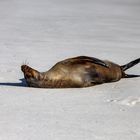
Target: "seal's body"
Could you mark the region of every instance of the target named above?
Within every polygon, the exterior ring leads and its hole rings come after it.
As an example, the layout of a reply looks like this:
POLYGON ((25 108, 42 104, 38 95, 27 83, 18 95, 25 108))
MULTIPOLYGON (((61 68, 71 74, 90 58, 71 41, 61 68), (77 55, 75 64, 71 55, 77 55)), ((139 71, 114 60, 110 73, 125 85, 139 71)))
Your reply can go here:
POLYGON ((124 71, 140 62, 140 58, 133 61, 125 65, 121 66, 112 62, 108 61, 103 61, 96 58, 84 56, 80 56, 78 57, 70 58, 59 62, 54 65, 51 69, 46 72, 39 72, 26 65, 22 65, 21 68, 23 72, 28 86, 32 87, 45 88, 70 88, 87 87, 109 82, 114 82, 120 80, 121 78, 138 77, 138 75, 126 75, 124 71))

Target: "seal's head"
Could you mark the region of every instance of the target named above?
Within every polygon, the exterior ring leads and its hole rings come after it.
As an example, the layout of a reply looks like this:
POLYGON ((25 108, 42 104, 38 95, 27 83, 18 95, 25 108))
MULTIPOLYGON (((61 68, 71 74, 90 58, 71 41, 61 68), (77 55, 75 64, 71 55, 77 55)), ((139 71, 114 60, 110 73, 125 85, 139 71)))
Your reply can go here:
POLYGON ((28 79, 36 77, 35 76, 35 75, 32 68, 26 65, 22 65, 21 68, 21 69, 24 74, 25 79, 28 79))
POLYGON ((41 76, 41 74, 37 71, 30 67, 26 65, 22 65, 21 68, 21 70, 24 74, 24 78, 25 78, 28 85, 29 86, 31 86, 31 83, 33 83, 38 80, 40 80, 41 76))

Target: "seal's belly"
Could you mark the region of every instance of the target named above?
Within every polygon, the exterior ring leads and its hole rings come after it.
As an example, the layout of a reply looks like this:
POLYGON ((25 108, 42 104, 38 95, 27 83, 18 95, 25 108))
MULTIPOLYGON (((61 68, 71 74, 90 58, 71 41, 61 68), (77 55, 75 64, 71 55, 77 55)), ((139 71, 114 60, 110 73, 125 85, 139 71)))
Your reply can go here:
POLYGON ((122 72, 120 66, 111 62, 107 61, 105 62, 107 63, 109 67, 108 68, 104 67, 94 64, 92 67, 86 68, 81 67, 81 69, 80 70, 76 70, 72 72, 70 77, 73 82, 76 82, 80 84, 84 87, 89 86, 91 86, 104 83, 117 81, 121 79, 122 77, 122 72))
POLYGON ((78 87, 84 87, 91 86, 103 83, 117 81, 121 79, 122 75, 122 73, 119 65, 113 63, 108 61, 104 61, 108 64, 109 67, 107 68, 96 64, 92 65, 88 65, 88 64, 84 66, 83 65, 69 66, 62 65, 58 67, 53 67, 53 69, 48 72, 47 75, 46 75, 49 80, 47 80, 46 84, 49 85, 53 87, 60 88, 78 87))

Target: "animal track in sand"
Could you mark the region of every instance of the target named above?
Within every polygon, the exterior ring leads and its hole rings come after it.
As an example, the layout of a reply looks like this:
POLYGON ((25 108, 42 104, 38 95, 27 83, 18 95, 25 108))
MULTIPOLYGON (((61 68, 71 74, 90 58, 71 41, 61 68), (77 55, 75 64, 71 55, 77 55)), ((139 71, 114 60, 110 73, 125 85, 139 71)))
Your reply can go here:
POLYGON ((133 97, 131 96, 127 98, 119 101, 120 104, 125 105, 132 107, 140 103, 140 97, 133 97))
POLYGON ((109 102, 113 102, 121 105, 125 105, 131 107, 136 106, 134 105, 140 104, 140 97, 135 97, 129 96, 129 97, 122 99, 112 99, 107 101, 109 102))

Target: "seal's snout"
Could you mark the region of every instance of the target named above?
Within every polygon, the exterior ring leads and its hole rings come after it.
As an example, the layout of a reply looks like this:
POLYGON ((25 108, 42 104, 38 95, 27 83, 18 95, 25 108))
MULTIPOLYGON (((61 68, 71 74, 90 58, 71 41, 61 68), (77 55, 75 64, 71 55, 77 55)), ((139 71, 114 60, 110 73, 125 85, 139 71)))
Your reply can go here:
POLYGON ((36 80, 38 78, 39 72, 26 65, 22 65, 21 68, 21 70, 24 74, 25 79, 35 78, 36 80))
POLYGON ((26 65, 22 65, 21 68, 21 69, 24 74, 25 79, 28 79, 32 77, 32 68, 30 68, 30 67, 26 65))
POLYGON ((24 72, 26 71, 24 70, 26 70, 28 66, 26 65, 22 65, 21 67, 21 71, 24 72))

